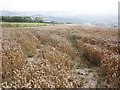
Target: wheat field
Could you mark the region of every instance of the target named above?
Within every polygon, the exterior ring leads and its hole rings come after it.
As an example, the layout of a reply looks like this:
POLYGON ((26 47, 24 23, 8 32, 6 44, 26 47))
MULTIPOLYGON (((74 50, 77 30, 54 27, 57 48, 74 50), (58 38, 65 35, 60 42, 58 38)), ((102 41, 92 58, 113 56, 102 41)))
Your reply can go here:
POLYGON ((120 87, 120 62, 118 58, 120 51, 119 53, 120 48, 118 45, 118 30, 114 28, 104 28, 94 27, 79 25, 51 25, 51 26, 29 27, 7 28, 2 28, 2 85, 1 83, 2 88, 21 88, 19 87, 26 88, 97 88, 110 87, 108 88, 116 87, 120 87))

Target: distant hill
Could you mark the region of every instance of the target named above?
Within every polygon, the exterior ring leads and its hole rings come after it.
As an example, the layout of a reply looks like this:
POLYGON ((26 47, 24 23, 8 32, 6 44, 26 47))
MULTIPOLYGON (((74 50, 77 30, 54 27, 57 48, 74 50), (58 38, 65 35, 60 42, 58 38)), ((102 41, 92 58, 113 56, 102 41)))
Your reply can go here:
POLYGON ((4 11, 0 12, 1 15, 6 16, 32 16, 30 17, 34 18, 39 16, 42 17, 44 21, 52 21, 60 23, 65 23, 80 24, 86 24, 86 23, 90 25, 93 25, 105 27, 117 27, 118 21, 117 15, 99 15, 95 14, 97 15, 82 14, 78 13, 66 12, 56 12, 50 11, 52 12, 48 11, 50 12, 40 11, 26 12, 20 11, 4 11))

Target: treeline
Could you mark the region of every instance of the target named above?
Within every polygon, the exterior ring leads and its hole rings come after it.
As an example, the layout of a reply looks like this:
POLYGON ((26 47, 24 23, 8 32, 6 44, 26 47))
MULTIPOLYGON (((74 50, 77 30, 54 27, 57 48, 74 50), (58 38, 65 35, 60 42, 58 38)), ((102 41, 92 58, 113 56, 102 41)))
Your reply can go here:
POLYGON ((41 17, 38 17, 32 18, 28 16, 1 16, 0 18, 2 21, 3 22, 33 22, 42 23, 43 21, 41 17))

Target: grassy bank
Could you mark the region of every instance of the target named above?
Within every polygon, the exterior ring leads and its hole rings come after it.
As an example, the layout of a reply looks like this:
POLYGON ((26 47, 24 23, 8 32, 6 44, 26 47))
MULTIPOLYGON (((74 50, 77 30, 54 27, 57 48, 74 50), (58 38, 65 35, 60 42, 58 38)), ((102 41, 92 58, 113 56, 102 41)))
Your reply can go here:
POLYGON ((27 22, 29 23, 25 22, 2 22, 1 24, 0 22, 0 27, 6 28, 9 27, 29 27, 42 26, 52 25, 54 24, 42 23, 31 23, 27 22))

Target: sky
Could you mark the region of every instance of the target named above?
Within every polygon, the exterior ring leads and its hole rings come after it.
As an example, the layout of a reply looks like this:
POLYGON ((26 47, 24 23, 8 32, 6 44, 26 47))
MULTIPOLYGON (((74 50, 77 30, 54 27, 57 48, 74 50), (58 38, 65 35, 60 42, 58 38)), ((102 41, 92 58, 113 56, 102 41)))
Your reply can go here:
POLYGON ((120 0, 0 0, 0 10, 18 11, 71 11, 85 13, 117 13, 118 9, 118 1, 120 0))

